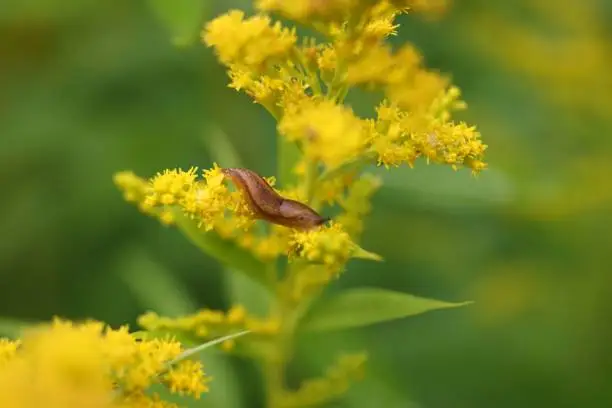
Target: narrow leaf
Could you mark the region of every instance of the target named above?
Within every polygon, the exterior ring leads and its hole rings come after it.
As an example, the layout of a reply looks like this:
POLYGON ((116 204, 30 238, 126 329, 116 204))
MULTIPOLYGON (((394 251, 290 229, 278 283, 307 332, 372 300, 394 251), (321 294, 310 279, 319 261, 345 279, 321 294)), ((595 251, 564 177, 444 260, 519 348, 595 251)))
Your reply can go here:
POLYGON ((247 277, 246 275, 238 273, 232 270, 226 269, 226 282, 228 294, 233 304, 238 304, 242 305, 253 315, 263 317, 267 314, 270 309, 271 297, 271 293, 263 287, 247 277))
POLYGON ((345 329, 365 326, 415 315, 434 310, 457 307, 469 304, 470 302, 453 303, 419 297, 399 292, 376 288, 360 288, 347 290, 330 299, 321 301, 313 307, 301 322, 301 329, 309 331, 321 331, 345 329))
POLYGON ((383 261, 383 258, 379 255, 373 252, 369 251, 366 250, 359 246, 355 249, 355 250, 352 255, 353 258, 356 258, 370 260, 379 262, 383 261))
POLYGON ((202 140, 208 151, 217 163, 223 167, 242 167, 242 161, 238 152, 230 137, 219 127, 215 125, 208 127, 202 138, 202 140))
POLYGON ((175 217, 176 224, 186 237, 190 239, 197 247, 210 256, 214 258, 227 267, 244 274, 254 281, 259 283, 265 287, 270 289, 270 284, 266 276, 266 268, 265 264, 258 260, 250 253, 242 249, 230 241, 222 239, 219 235, 214 232, 205 232, 200 229, 194 221, 185 216, 178 210, 175 210, 175 217))
POLYGON ((149 255, 138 249, 134 249, 126 253, 116 270, 119 276, 135 296, 142 306, 155 310, 159 313, 166 315, 176 316, 193 312, 196 308, 196 302, 188 296, 188 292, 181 281, 169 270, 159 263, 154 261, 149 255))

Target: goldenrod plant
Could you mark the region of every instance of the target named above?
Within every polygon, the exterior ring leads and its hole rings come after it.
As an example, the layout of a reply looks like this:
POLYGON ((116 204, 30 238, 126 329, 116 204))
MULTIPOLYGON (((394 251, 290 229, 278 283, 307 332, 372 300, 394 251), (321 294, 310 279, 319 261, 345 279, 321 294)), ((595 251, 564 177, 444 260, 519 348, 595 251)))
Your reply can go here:
POLYGON ((293 357, 295 341, 302 332, 320 332, 365 326, 437 309, 460 306, 466 303, 449 303, 376 288, 349 289, 332 296, 322 296, 328 284, 347 272, 349 260, 355 258, 363 262, 382 262, 382 256, 362 248, 359 241, 366 230, 364 220, 371 211, 370 201, 383 181, 367 172, 371 166, 395 167, 423 162, 447 165, 456 170, 464 166, 476 174, 486 167, 482 157, 486 148, 474 126, 452 120, 452 112, 465 108, 459 89, 440 73, 427 69, 419 52, 409 43, 394 48, 387 41, 399 28, 395 18, 402 13, 437 13, 443 11, 445 2, 433 0, 256 0, 256 14, 249 16, 242 10, 232 10, 207 23, 202 33, 203 44, 213 49, 220 63, 227 68, 229 87, 248 95, 277 121, 277 174, 260 176, 255 169, 236 168, 235 163, 213 163, 202 171, 195 167, 163 170, 148 180, 128 171, 118 172, 113 179, 128 201, 134 203, 143 213, 157 218, 164 224, 176 227, 207 255, 219 260, 229 273, 241 274, 265 291, 267 311, 262 315, 250 310, 239 297, 228 311, 202 310, 188 316, 161 316, 152 311, 140 317, 139 323, 148 333, 174 335, 194 344, 248 329, 250 335, 222 342, 223 350, 255 361, 261 369, 269 408, 320 407, 342 396, 352 380, 362 377, 366 353, 343 353, 320 378, 305 379, 297 389, 287 386, 286 370, 293 357), (346 98, 356 87, 382 96, 370 117, 359 117, 347 103, 346 98), (284 26, 277 18, 293 21, 317 35, 312 37, 298 36, 297 28, 284 26))

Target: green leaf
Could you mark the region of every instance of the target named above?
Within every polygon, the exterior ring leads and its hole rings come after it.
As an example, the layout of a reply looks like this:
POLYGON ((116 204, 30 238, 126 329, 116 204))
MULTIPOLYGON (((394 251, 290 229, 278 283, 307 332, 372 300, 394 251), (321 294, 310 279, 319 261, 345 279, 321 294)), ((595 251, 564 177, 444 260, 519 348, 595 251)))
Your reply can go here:
POLYGON ((197 247, 210 256, 216 259, 225 266, 244 274, 254 281, 259 283, 267 288, 271 288, 271 284, 266 276, 266 265, 253 256, 252 254, 242 249, 230 241, 222 239, 219 235, 212 231, 208 232, 202 231, 195 222, 187 217, 179 210, 174 211, 176 224, 186 237, 190 239, 197 247))
POLYGON ((379 406, 387 408, 417 408, 421 406, 407 398, 406 390, 394 388, 389 382, 382 378, 374 376, 369 372, 366 380, 351 388, 343 399, 352 408, 369 408, 375 406, 379 406))
POLYGON ((158 18, 171 34, 173 43, 178 46, 187 46, 193 44, 197 37, 205 16, 208 7, 208 0, 149 0, 149 5, 158 18))
POLYGON ((231 139, 220 127, 214 125, 209 127, 203 136, 202 140, 208 151, 217 163, 222 167, 242 167, 242 161, 238 152, 231 139))
POLYGON ((176 316, 193 312, 196 308, 196 302, 188 296, 188 292, 181 281, 169 270, 154 260, 147 254, 139 249, 127 250, 119 265, 115 269, 119 276, 134 295, 141 305, 147 308, 152 308, 160 314, 176 316))
POLYGON ((394 169, 390 171, 382 167, 372 169, 372 173, 380 177, 383 181, 383 186, 378 194, 382 200, 403 205, 407 203, 433 209, 454 212, 458 210, 476 212, 502 205, 508 205, 516 200, 516 187, 511 179, 502 171, 494 169, 488 169, 476 178, 465 168, 455 172, 447 166, 439 165, 427 165, 423 162, 418 162, 414 169, 405 167, 394 169))
POLYGON ((458 307, 472 303, 470 302, 451 303, 432 299, 423 298, 399 292, 376 288, 361 288, 347 290, 330 299, 321 301, 313 307, 300 324, 302 330, 313 331, 321 331, 345 329, 365 326, 415 315, 434 310, 458 307))
POLYGON ((232 304, 238 304, 242 305, 248 310, 250 314, 260 317, 265 317, 270 309, 271 297, 271 293, 260 285, 254 282, 243 274, 239 274, 232 270, 226 268, 226 279, 227 291, 232 304))
POLYGON ((366 250, 359 246, 357 246, 354 251, 352 255, 353 258, 355 258, 375 261, 379 262, 383 261, 383 258, 379 255, 373 252, 369 251, 366 250))

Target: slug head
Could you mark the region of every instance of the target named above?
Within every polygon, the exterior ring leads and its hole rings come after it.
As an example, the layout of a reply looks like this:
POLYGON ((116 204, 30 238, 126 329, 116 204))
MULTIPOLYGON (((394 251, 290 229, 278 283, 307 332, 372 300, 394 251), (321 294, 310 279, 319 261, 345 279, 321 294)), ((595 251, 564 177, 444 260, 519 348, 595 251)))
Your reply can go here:
POLYGON ((323 224, 330 220, 330 218, 320 216, 319 214, 308 206, 298 201, 288 199, 284 199, 279 208, 280 216, 278 222, 279 223, 288 227, 302 230, 306 230, 314 228, 323 224))

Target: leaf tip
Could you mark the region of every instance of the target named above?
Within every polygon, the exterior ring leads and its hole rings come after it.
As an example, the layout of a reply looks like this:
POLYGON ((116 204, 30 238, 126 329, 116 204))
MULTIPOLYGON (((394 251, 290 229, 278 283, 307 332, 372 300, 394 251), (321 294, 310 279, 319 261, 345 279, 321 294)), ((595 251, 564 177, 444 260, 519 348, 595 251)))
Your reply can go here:
POLYGON ((378 254, 374 253, 375 252, 368 251, 358 246, 357 247, 353 254, 354 258, 370 260, 378 262, 382 262, 384 260, 383 257, 378 254))

